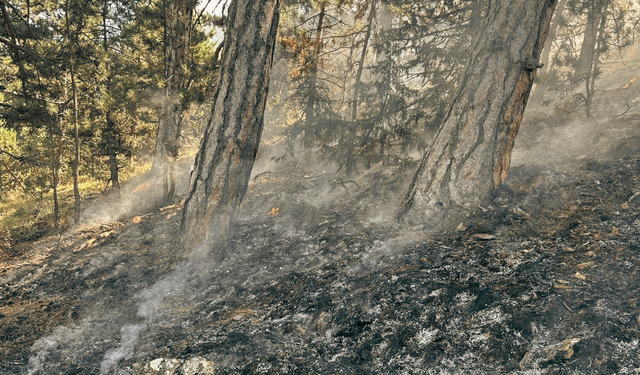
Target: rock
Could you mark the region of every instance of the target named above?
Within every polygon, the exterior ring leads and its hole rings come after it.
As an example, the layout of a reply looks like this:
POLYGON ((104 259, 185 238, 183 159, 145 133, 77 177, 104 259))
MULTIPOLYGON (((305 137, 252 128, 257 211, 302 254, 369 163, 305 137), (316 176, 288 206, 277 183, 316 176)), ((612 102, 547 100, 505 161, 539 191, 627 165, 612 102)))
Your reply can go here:
POLYGON ((142 370, 143 371, 137 374, 142 375, 174 375, 176 372, 176 370, 180 364, 180 361, 176 359, 158 358, 146 364, 142 370))
POLYGON ((182 375, 213 375, 215 367, 213 363, 202 357, 193 357, 186 360, 180 368, 182 375))

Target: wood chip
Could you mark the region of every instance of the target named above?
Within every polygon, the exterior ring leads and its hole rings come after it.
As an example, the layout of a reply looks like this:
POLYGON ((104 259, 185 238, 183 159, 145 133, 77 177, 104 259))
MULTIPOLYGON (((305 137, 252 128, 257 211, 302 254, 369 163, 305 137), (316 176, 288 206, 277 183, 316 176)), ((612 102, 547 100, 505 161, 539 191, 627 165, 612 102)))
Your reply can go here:
POLYGON ((567 285, 559 284, 555 284, 553 287, 557 289, 562 289, 566 290, 567 289, 571 289, 571 287, 567 285))
POLYGON ((272 208, 270 212, 266 215, 271 216, 276 216, 278 213, 280 209, 281 208, 272 208))
POLYGON ((574 275, 574 277, 581 280, 585 280, 586 278, 587 277, 583 274, 579 272, 576 272, 574 275))
POLYGON ((465 226, 463 226, 465 225, 461 222, 457 227, 455 230, 455 232, 463 232, 467 230, 469 228, 465 226))
POLYGON ((629 210, 630 206, 629 206, 628 202, 624 202, 621 206, 622 209, 625 210, 629 210))
POLYGON ((480 240, 490 240, 495 239, 495 236, 489 234, 483 233, 472 234, 472 238, 480 240))
POLYGON ((131 221, 132 223, 137 224, 141 222, 142 220, 140 216, 134 216, 131 221))
POLYGON ((571 247, 565 246, 564 248, 563 246, 563 251, 566 252, 574 252, 575 250, 575 249, 571 247))
POLYGON ((558 279, 557 282, 563 284, 569 284, 569 281, 564 280, 562 279, 558 279))
POLYGON ((586 263, 581 263, 577 265, 577 268, 580 270, 582 270, 593 266, 594 264, 594 262, 584 262, 586 263))

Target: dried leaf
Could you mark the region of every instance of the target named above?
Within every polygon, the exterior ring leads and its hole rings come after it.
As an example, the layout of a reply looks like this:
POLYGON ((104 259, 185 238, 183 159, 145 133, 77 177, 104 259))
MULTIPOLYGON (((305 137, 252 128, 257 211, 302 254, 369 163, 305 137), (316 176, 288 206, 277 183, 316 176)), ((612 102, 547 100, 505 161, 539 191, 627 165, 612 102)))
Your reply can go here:
POLYGON ((567 285, 559 284, 555 284, 553 287, 557 289, 571 289, 571 287, 567 285))
POLYGON ((621 206, 622 209, 625 210, 629 210, 630 208, 629 204, 627 203, 629 202, 624 202, 621 206))
POLYGON ((463 232, 467 230, 469 228, 465 226, 463 226, 465 225, 461 222, 457 227, 455 230, 455 232, 463 232))
POLYGON ((581 263, 577 265, 577 268, 580 270, 582 270, 593 266, 594 264, 594 262, 584 262, 586 263, 581 263))
POLYGON ((271 216, 276 216, 278 213, 280 209, 281 208, 272 208, 270 212, 266 215, 271 216))
POLYGON ((575 250, 574 248, 566 246, 567 247, 563 247, 563 251, 566 252, 574 252, 575 250))
POLYGON ((132 223, 137 224, 141 222, 142 220, 143 219, 139 216, 134 216, 131 221, 132 223))
POLYGON ((581 280, 585 280, 586 278, 587 277, 583 274, 579 272, 576 272, 574 275, 574 277, 579 279, 581 280))
POLYGON ((636 82, 637 78, 638 77, 633 77, 628 83, 624 85, 620 88, 621 90, 626 89, 633 85, 636 82))
POLYGON ((611 234, 612 235, 619 236, 622 234, 618 231, 620 230, 616 227, 613 227, 611 234))
POLYGON ((564 280, 562 279, 558 279, 557 282, 563 284, 569 284, 569 281, 564 280))
POLYGON ((495 236, 489 234, 483 233, 472 234, 472 238, 482 240, 490 240, 495 239, 495 236))

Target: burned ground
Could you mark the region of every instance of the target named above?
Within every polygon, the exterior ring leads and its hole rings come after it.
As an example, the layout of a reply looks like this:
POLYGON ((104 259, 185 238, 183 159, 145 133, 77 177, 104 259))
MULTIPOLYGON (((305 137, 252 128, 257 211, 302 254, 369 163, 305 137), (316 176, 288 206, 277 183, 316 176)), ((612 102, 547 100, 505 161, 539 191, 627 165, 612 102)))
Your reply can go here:
POLYGON ((213 250, 211 257, 184 256, 173 251, 181 210, 177 206, 44 239, 21 247, 21 255, 3 259, 0 364, 3 373, 144 373, 140 366, 157 358, 187 359, 198 355, 214 362, 217 374, 254 373, 503 373, 632 374, 639 370, 640 311, 638 307, 640 258, 640 154, 613 161, 582 160, 560 170, 515 166, 508 185, 466 218, 456 230, 434 232, 425 227, 407 227, 392 218, 411 175, 400 168, 379 168, 343 185, 330 174, 319 170, 303 175, 264 173, 252 185, 231 244, 224 252, 213 250))

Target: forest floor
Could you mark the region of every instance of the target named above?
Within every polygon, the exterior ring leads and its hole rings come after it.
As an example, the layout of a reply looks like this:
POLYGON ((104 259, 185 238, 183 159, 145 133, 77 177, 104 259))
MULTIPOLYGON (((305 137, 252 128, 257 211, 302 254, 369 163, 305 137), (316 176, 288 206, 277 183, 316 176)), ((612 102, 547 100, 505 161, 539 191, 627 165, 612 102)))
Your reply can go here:
POLYGON ((508 183, 484 204, 468 214, 459 226, 439 233, 424 227, 408 227, 393 219, 416 168, 378 165, 353 179, 336 176, 329 167, 282 164, 267 172, 266 163, 257 172, 243 204, 239 222, 228 249, 211 249, 213 256, 183 255, 174 251, 182 206, 156 207, 153 187, 142 178, 130 182, 120 197, 98 197, 84 214, 84 226, 20 245, 0 254, 0 374, 190 374, 189 359, 197 358, 202 373, 230 374, 482 374, 640 374, 640 128, 634 116, 598 122, 583 120, 560 124, 533 111, 523 127, 508 183))

